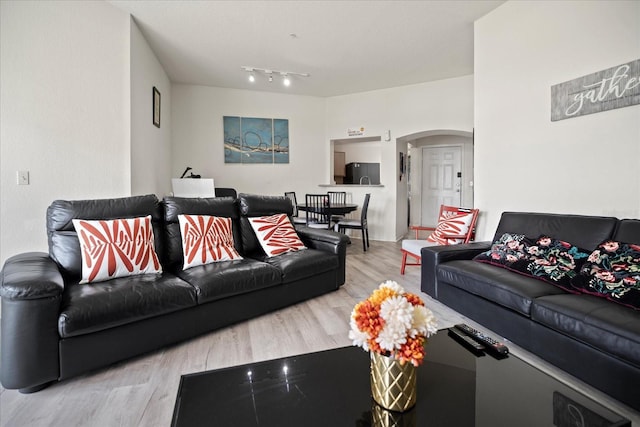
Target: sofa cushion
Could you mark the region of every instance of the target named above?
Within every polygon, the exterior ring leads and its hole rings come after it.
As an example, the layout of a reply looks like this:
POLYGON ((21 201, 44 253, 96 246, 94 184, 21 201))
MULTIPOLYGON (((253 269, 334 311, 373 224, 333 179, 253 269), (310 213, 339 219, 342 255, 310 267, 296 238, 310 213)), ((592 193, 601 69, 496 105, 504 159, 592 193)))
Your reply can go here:
POLYGON ((276 214, 267 216, 249 218, 249 221, 264 252, 269 256, 276 256, 288 252, 301 250, 306 248, 300 239, 286 214, 276 214))
POLYGON ((241 243, 239 223, 239 213, 235 199, 228 197, 204 198, 192 198, 167 197, 163 198, 166 241, 167 252, 164 261, 165 269, 176 272, 182 269, 184 265, 182 238, 179 221, 179 215, 204 215, 228 218, 232 219, 232 227, 234 246, 236 250, 241 256, 244 254, 241 243))
POLYGON ((403 239, 401 245, 401 249, 405 251, 420 257, 422 248, 436 246, 440 244, 428 241, 425 239, 403 239))
POLYGON ((509 267, 519 260, 525 260, 529 259, 529 255, 527 249, 530 244, 529 240, 525 238, 525 236, 521 234, 504 233, 498 240, 494 241, 491 247, 488 251, 479 254, 473 258, 475 261, 482 262, 502 267, 509 267))
POLYGON ((640 219, 623 219, 620 220, 613 239, 619 241, 640 244, 640 219))
POLYGON ((629 362, 640 368, 640 312, 612 303, 604 299, 588 295, 577 295, 566 294, 545 296, 538 298, 534 301, 531 311, 531 319, 554 330, 574 338, 629 362))
POLYGON ((121 198, 88 200, 55 200, 47 209, 47 228, 49 255, 59 266, 66 280, 76 283, 80 278, 82 273, 80 244, 73 223, 73 219, 98 220, 107 220, 123 218, 141 217, 151 215, 156 253, 162 258, 164 250, 162 209, 156 195, 146 195, 121 198))
POLYGON ((271 265, 248 258, 239 260, 225 261, 199 266, 176 272, 178 276, 195 288, 197 295, 197 300, 199 304, 278 285, 282 283, 280 271, 271 265))
POLYGON ((96 283, 89 286, 76 284, 69 285, 65 287, 58 324, 59 335, 63 338, 86 334, 115 327, 172 312, 196 305, 196 292, 192 286, 180 279, 168 273, 160 275, 148 275, 132 276, 96 283))
POLYGON ((528 246, 527 251, 529 255, 529 261, 523 274, 528 274, 535 278, 544 280, 569 292, 576 292, 570 285, 570 280, 578 275, 581 266, 587 259, 589 252, 572 245, 570 243, 546 236, 541 236, 528 246))
POLYGON ((228 218, 204 215, 178 215, 181 233, 184 260, 183 269, 215 262, 239 259, 243 258, 238 253, 234 246, 232 228, 232 220, 228 218))
POLYGON ((264 254, 261 246, 249 221, 250 217, 258 217, 282 213, 292 216, 293 211, 293 207, 289 199, 283 196, 263 196, 240 193, 238 197, 239 205, 241 216, 240 222, 242 245, 245 255, 258 257, 264 254))
POLYGON ((531 303, 535 298, 546 295, 564 294, 561 289, 540 280, 525 276, 518 273, 491 265, 468 260, 456 260, 440 265, 437 270, 437 281, 446 283, 481 297, 518 312, 528 317, 530 315, 531 303))
POLYGON ((531 240, 523 235, 504 233, 492 246, 490 250, 473 257, 475 261, 482 262, 509 269, 518 273, 542 280, 559 287, 568 292, 577 292, 570 284, 570 280, 577 275, 581 266, 588 256, 588 252, 563 241, 543 235, 531 240))
POLYGON ((288 252, 276 257, 263 257, 261 260, 275 267, 281 272, 282 283, 288 283, 338 269, 339 265, 338 257, 332 254, 322 251, 314 249, 307 249, 302 251, 288 252))
POLYGON ((606 298, 614 302, 640 310, 640 245, 623 243, 613 240, 609 240, 599 245, 591 254, 581 270, 580 275, 571 280, 571 285, 576 289, 582 292, 606 298))
POLYGON ((154 248, 154 236, 151 224, 151 216, 117 219, 111 220, 93 220, 73 219, 74 227, 79 238, 82 258, 82 275, 81 284, 102 281, 120 277, 142 274, 161 273, 162 269, 157 255, 154 248))
POLYGON ((515 212, 503 212, 493 240, 497 240, 504 232, 522 234, 528 237, 533 238, 543 235, 551 236, 562 241, 569 242, 576 246, 590 251, 603 241, 612 237, 618 222, 616 217, 603 217, 579 215, 515 212))

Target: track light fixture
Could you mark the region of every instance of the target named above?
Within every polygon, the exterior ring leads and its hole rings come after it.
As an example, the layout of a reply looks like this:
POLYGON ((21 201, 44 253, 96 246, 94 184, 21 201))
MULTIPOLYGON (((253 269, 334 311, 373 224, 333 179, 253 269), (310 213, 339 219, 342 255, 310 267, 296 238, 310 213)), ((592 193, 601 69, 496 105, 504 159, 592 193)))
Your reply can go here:
POLYGON ((269 69, 260 68, 247 66, 243 66, 240 68, 249 74, 248 79, 252 84, 256 81, 255 73, 264 73, 267 77, 269 82, 273 82, 273 73, 278 74, 282 77, 282 81, 283 85, 287 87, 291 85, 291 76, 308 77, 311 75, 307 73, 301 73, 289 71, 285 71, 269 69))

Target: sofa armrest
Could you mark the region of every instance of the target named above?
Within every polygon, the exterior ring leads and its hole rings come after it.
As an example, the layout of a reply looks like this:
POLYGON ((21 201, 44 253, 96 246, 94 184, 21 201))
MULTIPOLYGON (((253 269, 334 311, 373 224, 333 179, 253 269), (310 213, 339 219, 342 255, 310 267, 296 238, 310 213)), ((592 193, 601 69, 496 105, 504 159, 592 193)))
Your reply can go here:
POLYGON ((47 253, 39 252, 30 252, 13 256, 6 260, 5 264, 0 274, 0 297, 19 300, 27 300, 60 296, 64 289, 64 281, 56 263, 49 257, 47 253))
POLYGON ((337 255, 339 262, 339 268, 337 274, 337 287, 343 285, 346 279, 346 250, 349 239, 345 234, 334 232, 334 231, 312 228, 300 225, 295 227, 298 234, 305 245, 310 248, 319 250, 337 255))
POLYGON ((436 275, 438 265, 449 261, 458 260, 469 260, 481 253, 490 249, 492 242, 488 241, 482 242, 473 242, 465 244, 442 246, 435 246, 425 247, 421 249, 421 290, 431 296, 437 299, 437 279, 436 275))
POLYGON ((19 389, 24 392, 34 391, 59 378, 58 320, 64 287, 64 282, 56 264, 46 253, 30 252, 8 258, 0 274, 0 295, 2 299, 2 315, 0 329, 1 351, 0 356, 0 381, 6 389, 19 389))
POLYGON ((307 227, 299 224, 296 228, 297 233, 306 245, 315 249, 328 250, 338 255, 338 248, 343 245, 345 249, 349 239, 346 235, 329 230, 319 229, 307 227))

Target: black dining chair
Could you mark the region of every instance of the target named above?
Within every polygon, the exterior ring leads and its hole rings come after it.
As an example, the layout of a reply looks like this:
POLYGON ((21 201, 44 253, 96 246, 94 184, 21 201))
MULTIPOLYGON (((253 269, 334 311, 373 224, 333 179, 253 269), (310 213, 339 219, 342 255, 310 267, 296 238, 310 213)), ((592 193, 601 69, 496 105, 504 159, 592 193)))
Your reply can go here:
POLYGON ((337 223, 338 231, 343 232, 347 229, 360 229, 362 233, 363 248, 365 252, 369 246, 369 236, 367 220, 367 215, 370 198, 370 193, 367 193, 365 196, 360 219, 343 219, 337 223))
MULTIPOLYGON (((346 192, 342 191, 328 191, 327 193, 329 197, 330 202, 332 206, 339 204, 346 204, 346 192)), ((337 215, 333 214, 335 215, 331 215, 331 221, 334 225, 337 232, 337 223, 341 220, 345 219, 347 217, 344 215, 337 215)))
POLYGON ((330 200, 328 194, 305 194, 306 214, 306 226, 313 228, 318 228, 331 229, 330 212, 330 200))
POLYGON ((297 202, 296 193, 294 192, 285 192, 284 194, 286 198, 288 198, 291 202, 293 206, 293 212, 292 219, 294 224, 306 224, 306 218, 300 217, 299 215, 299 211, 297 206, 297 202))

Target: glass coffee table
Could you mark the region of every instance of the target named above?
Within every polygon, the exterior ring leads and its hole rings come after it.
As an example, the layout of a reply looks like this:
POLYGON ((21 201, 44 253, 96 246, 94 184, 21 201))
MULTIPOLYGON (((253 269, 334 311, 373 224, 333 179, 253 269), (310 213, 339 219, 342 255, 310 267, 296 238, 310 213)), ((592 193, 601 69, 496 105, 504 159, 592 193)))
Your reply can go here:
POLYGON ((347 347, 182 376, 175 405, 172 426, 323 426, 363 426, 433 427, 498 426, 614 427, 632 426, 630 422, 513 355, 499 360, 489 355, 477 356, 447 334, 447 330, 442 330, 428 340, 426 361, 418 368, 417 405, 407 413, 400 414, 382 410, 371 398, 369 378, 369 354, 360 348, 347 347))

